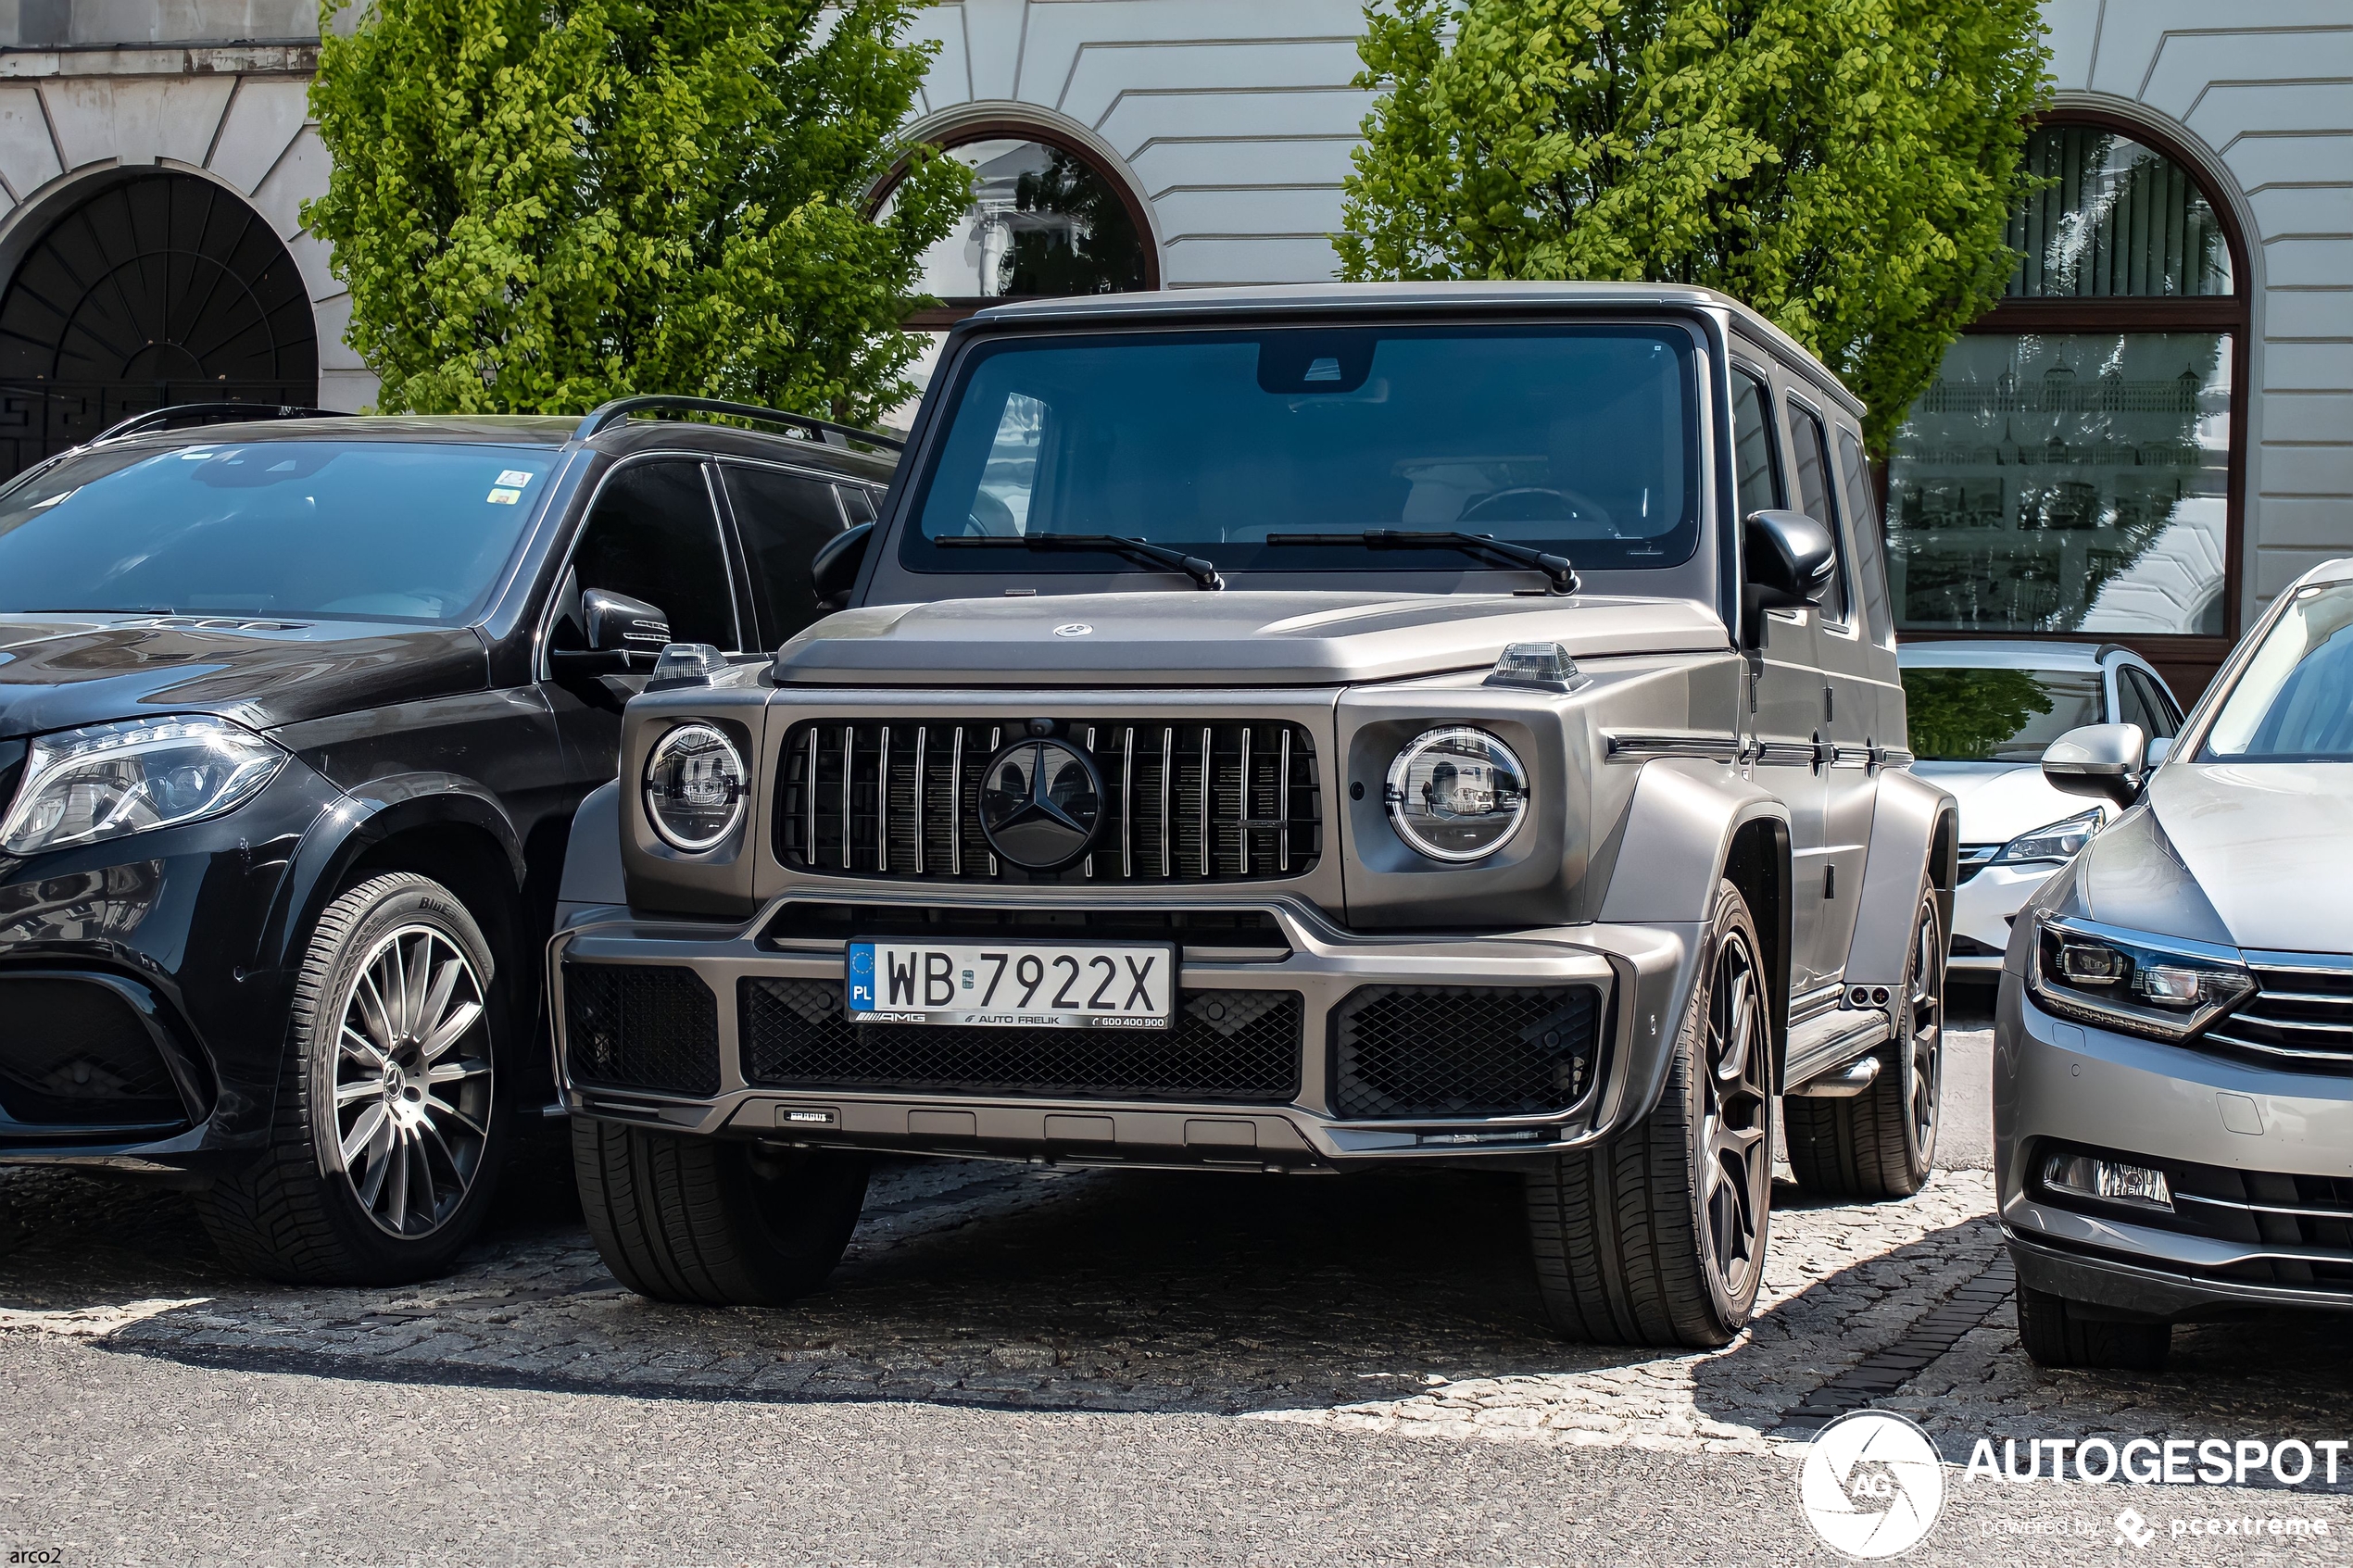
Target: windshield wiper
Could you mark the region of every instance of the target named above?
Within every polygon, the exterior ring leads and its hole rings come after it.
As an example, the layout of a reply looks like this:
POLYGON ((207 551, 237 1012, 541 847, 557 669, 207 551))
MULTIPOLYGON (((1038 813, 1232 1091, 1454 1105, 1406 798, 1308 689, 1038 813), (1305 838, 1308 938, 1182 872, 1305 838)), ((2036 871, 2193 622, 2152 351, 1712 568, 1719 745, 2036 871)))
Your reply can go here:
POLYGON ((1459 531, 1416 531, 1379 529, 1351 533, 1269 533, 1265 542, 1269 546, 1357 545, 1369 548, 1450 548, 1536 569, 1549 577, 1554 594, 1575 594, 1580 582, 1568 558, 1480 534, 1459 531))
POLYGON ((1019 535, 950 536, 933 541, 938 546, 955 548, 1026 548, 1033 550, 1076 550, 1115 554, 1144 564, 1168 568, 1187 573, 1202 590, 1222 590, 1227 584, 1212 561, 1141 539, 1102 534, 1038 533, 1019 535))

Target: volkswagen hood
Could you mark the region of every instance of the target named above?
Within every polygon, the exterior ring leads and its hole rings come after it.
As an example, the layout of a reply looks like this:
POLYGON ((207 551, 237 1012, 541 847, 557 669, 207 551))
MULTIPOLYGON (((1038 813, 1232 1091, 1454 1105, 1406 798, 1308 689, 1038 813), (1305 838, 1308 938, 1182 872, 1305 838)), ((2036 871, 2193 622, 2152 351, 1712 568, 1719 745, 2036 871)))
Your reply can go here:
POLYGON ((2353 763, 2169 764, 2155 773, 2144 807, 2128 814, 2083 851, 2070 897, 2081 913, 2106 923, 2258 950, 2353 954, 2353 763))
POLYGON ((1707 607, 1684 599, 1309 592, 1192 591, 959 600, 860 608, 821 621, 780 647, 772 669, 777 684, 1323 685, 1393 680, 1487 666, 1512 642, 1560 643, 1577 657, 1722 651, 1730 641, 1723 622, 1707 607))

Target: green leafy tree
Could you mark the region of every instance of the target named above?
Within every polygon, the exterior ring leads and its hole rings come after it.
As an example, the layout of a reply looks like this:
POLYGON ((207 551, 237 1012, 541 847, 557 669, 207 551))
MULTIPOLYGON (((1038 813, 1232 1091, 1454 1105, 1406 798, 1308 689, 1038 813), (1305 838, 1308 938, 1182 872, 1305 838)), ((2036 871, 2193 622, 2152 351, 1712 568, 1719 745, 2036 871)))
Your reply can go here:
POLYGON ((1880 454, 1957 331, 1994 301, 2016 258, 2004 244, 2005 220, 2035 182, 2020 169, 2026 119, 2043 102, 2045 59, 2035 0, 1396 0, 1368 7, 1358 85, 1380 90, 1347 185, 1346 232, 1335 237, 1345 277, 1642 280, 1714 286, 1757 308, 1834 369, 1873 409, 1865 434, 1880 454))
POLYGON ((826 15, 821 0, 371 0, 345 33, 334 27, 343 0, 323 0, 321 53, 310 105, 333 163, 326 194, 304 208, 305 224, 333 245, 333 270, 352 294, 348 341, 382 380, 384 411, 574 411, 618 395, 656 392, 733 398, 865 421, 911 392, 902 373, 918 347, 897 325, 918 296, 919 257, 969 203, 969 170, 928 148, 900 146, 896 137, 929 58, 928 47, 900 43, 913 0, 849 0, 826 15), (870 220, 864 194, 900 159, 907 166, 887 218, 870 220))

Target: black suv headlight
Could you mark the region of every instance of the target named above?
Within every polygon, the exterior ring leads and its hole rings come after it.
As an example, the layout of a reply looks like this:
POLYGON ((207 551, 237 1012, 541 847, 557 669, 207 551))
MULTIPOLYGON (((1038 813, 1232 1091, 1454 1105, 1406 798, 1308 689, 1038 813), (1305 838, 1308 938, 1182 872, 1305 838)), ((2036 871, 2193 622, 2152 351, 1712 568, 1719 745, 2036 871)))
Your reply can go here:
POLYGON ((2236 949, 2181 938, 2148 935, 2048 914, 2035 916, 2035 950, 2027 977, 2037 1001, 2055 1014, 2168 1041, 2184 1040, 2254 994, 2258 985, 2236 949))
POLYGON ((721 730, 708 722, 686 722, 664 732, 654 746, 647 764, 643 784, 645 807, 651 825, 667 845, 689 854, 716 848, 736 830, 746 813, 749 772, 742 754, 721 730))
POLYGON ((184 823, 231 810, 261 790, 283 765, 288 753, 269 739, 227 720, 209 715, 176 715, 93 726, 39 736, 31 744, 22 784, 0 828, 0 848, 25 856, 184 823))

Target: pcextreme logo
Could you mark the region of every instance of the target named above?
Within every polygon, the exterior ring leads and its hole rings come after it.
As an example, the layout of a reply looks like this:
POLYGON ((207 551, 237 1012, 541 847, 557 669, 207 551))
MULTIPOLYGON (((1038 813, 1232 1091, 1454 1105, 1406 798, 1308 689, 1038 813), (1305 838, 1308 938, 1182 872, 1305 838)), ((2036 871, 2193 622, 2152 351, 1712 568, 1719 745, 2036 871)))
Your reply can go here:
POLYGON ((1943 1464, 1933 1443, 1919 1426, 1900 1415, 1864 1410, 1839 1418, 1818 1433, 1799 1472, 1799 1503, 1817 1535, 1832 1549, 1856 1559, 1878 1560, 1900 1556, 1925 1537, 1937 1520, 1944 1499, 1943 1464))

